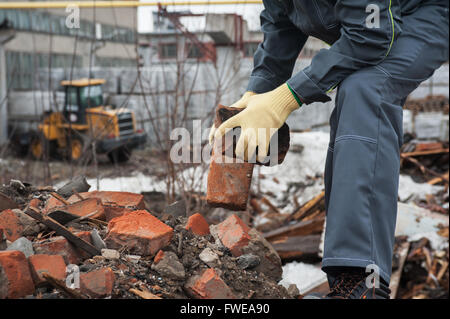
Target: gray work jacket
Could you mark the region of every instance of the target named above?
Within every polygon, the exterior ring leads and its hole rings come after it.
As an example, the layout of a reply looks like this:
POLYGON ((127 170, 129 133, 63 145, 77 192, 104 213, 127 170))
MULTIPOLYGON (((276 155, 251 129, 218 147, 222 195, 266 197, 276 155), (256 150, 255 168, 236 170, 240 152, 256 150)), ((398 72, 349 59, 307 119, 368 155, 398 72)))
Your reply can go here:
POLYGON ((327 93, 336 87, 341 81, 354 72, 362 68, 378 64, 387 56, 395 40, 401 32, 402 16, 412 13, 421 5, 440 4, 448 7, 449 0, 289 0, 263 0, 265 9, 261 12, 261 28, 265 38, 254 54, 254 67, 249 82, 247 90, 259 93, 267 92, 286 82, 304 103, 325 102, 330 100, 327 93), (308 67, 291 77, 295 62, 309 35, 329 43, 330 48, 319 50, 308 67), (374 16, 378 12, 379 19, 374 16))

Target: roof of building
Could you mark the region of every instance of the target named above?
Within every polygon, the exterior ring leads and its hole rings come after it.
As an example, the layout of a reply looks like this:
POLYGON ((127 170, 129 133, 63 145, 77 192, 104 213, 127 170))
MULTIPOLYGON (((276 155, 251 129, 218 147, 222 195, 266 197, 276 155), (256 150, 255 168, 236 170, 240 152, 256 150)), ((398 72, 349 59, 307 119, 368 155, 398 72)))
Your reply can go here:
POLYGON ((71 86, 82 87, 92 85, 100 85, 105 83, 107 81, 104 79, 97 79, 91 78, 93 79, 84 78, 82 79, 71 80, 67 80, 61 81, 61 85, 64 86, 71 86))

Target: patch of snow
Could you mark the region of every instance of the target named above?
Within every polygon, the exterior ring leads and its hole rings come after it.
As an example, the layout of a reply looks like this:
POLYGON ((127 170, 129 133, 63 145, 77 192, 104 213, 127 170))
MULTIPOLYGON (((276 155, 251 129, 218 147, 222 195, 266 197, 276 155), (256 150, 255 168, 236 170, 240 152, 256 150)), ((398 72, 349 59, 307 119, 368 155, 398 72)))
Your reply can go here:
MULTIPOLYGON (((153 177, 139 173, 133 176, 122 177, 104 178, 99 178, 99 187, 97 190, 97 179, 93 178, 86 180, 91 186, 90 191, 98 190, 107 191, 117 191, 138 193, 145 192, 154 191, 165 192, 165 185, 164 181, 160 181, 153 177)), ((54 188, 58 188, 67 183, 67 181, 63 181, 56 184, 54 188)))
MULTIPOLYGON (((290 184, 296 184, 301 183, 309 185, 300 192, 296 193, 295 195, 299 203, 304 203, 316 196, 323 188, 323 179, 319 178, 314 181, 309 178, 321 175, 324 171, 329 139, 329 134, 325 132, 315 132, 291 133, 291 149, 287 154, 282 164, 272 167, 261 166, 256 172, 265 176, 265 178, 259 181, 259 186, 262 193, 272 193, 275 197, 275 205, 279 206, 285 199, 290 184), (291 150, 300 145, 303 146, 303 151, 299 153, 291 150), (278 182, 274 181, 275 176, 278 182)), ((288 213, 293 211, 286 208, 281 212, 288 213)))
POLYGON ((424 199, 426 194, 435 194, 443 190, 444 188, 443 186, 433 185, 426 183, 416 183, 410 176, 406 175, 400 175, 399 184, 399 189, 398 196, 400 201, 408 203, 424 199))
POLYGON ((439 231, 439 225, 448 226, 449 222, 448 216, 432 212, 423 208, 410 204, 398 203, 398 208, 397 221, 395 233, 396 236, 400 236, 407 235, 409 241, 414 241, 423 237, 430 239, 431 248, 439 250, 448 247, 448 238, 440 236, 436 233, 439 231))
POLYGON ((296 284, 301 294, 304 294, 310 290, 314 288, 327 281, 326 275, 321 269, 320 264, 308 264, 294 261, 286 264, 282 267, 283 269, 282 280, 278 283, 287 288, 291 284, 296 284))

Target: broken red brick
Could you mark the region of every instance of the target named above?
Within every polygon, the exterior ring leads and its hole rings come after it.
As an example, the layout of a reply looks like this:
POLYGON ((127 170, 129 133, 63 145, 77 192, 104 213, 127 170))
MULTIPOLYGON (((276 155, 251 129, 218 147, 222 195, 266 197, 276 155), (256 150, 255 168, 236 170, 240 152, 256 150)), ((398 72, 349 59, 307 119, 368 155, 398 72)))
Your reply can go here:
POLYGON ((214 269, 210 268, 203 272, 200 276, 195 276, 190 278, 187 283, 185 287, 190 295, 195 298, 200 299, 234 299, 236 298, 231 290, 215 271, 214 269))
POLYGON ((250 229, 237 215, 233 214, 224 221, 217 225, 215 229, 219 238, 224 246, 228 248, 235 257, 242 255, 242 248, 248 245, 251 238, 249 234, 250 229))
POLYGON ((24 230, 24 228, 21 222, 20 223, 20 218, 15 214, 13 210, 9 209, 5 210, 3 210, 0 214, 0 228, 3 228, 4 232, 4 234, 8 240, 12 242, 16 240, 21 237, 24 230))
POLYGON ((4 272, 6 275, 8 283, 8 292, 6 297, 11 299, 20 298, 34 293, 35 287, 31 275, 28 262, 25 256, 22 252, 18 251, 0 251, 0 267, 2 267, 4 272))
MULTIPOLYGON (((89 258, 89 254, 82 250, 76 247, 72 244, 65 238, 61 236, 57 236, 50 239, 39 242, 34 243, 33 247, 36 254, 61 255, 64 259, 67 264, 77 264, 81 263, 84 259, 89 258)), ((88 242, 92 244, 90 232, 86 231, 75 234, 79 237, 88 242)))
POLYGON ((29 206, 35 208, 39 209, 40 203, 41 205, 41 200, 37 199, 39 198, 34 198, 29 202, 29 206))
POLYGON ((163 250, 159 250, 155 257, 154 258, 154 264, 158 264, 164 256, 164 252, 163 250))
POLYGON ((254 164, 248 163, 226 163, 225 156, 213 151, 210 164, 207 183, 207 192, 206 199, 209 204, 214 207, 221 207, 233 210, 246 210, 253 171, 254 164))
MULTIPOLYGON (((65 205, 64 203, 52 196, 47 200, 45 207, 42 211, 45 215, 46 214, 52 210, 56 209, 58 207, 64 207, 65 205)), ((73 201, 68 201, 71 202, 73 201)))
MULTIPOLYGON (((107 221, 109 221, 116 217, 122 216, 124 214, 132 211, 145 209, 145 204, 143 195, 134 193, 126 192, 100 191, 93 191, 91 192, 85 192, 80 194, 84 199, 91 198, 95 198, 100 199, 105 210, 105 216, 107 221)), ((76 195, 72 195, 68 201, 71 202, 75 202, 79 200, 76 195)))
POLYGON ((108 247, 114 249, 119 249, 125 246, 129 249, 130 253, 134 253, 140 255, 152 255, 162 248, 169 244, 173 234, 173 229, 159 220, 148 212, 144 210, 139 210, 137 211, 129 212, 119 217, 117 217, 111 220, 108 225, 108 232, 105 241, 108 247))
POLYGON ((63 257, 59 255, 52 255, 36 254, 38 255, 33 255, 28 258, 29 263, 32 277, 36 287, 46 282, 42 275, 45 273, 47 273, 53 277, 60 280, 64 280, 66 277, 66 264, 63 257))
MULTIPOLYGON (((254 163, 238 162, 231 158, 225 157, 224 153, 229 146, 225 143, 226 139, 222 138, 222 145, 218 145, 214 144, 211 159, 207 183, 207 194, 206 199, 208 204, 215 207, 221 207, 233 210, 246 210, 253 171, 254 163)), ((214 123, 215 127, 219 127, 226 120, 240 112, 241 110, 220 105, 216 109, 216 111, 214 123)))
POLYGON ((114 285, 115 277, 114 273, 111 268, 103 268, 91 271, 87 273, 82 273, 80 276, 80 284, 81 292, 88 295, 93 298, 102 298, 107 296, 111 294, 114 285))
POLYGON ((209 226, 209 225, 205 218, 199 213, 195 213, 189 217, 186 225, 185 228, 186 229, 191 231, 196 235, 202 236, 210 233, 209 226))
POLYGON ((93 215, 89 217, 104 220, 105 218, 105 210, 100 199, 96 198, 89 198, 71 204, 63 207, 57 207, 53 209, 49 210, 49 213, 54 210, 61 209, 79 217, 85 216, 90 214, 95 212, 97 212, 93 215))
MULTIPOLYGON (((233 137, 233 144, 227 145, 228 139, 223 138, 221 145, 214 145, 211 159, 207 185, 207 195, 206 197, 208 204, 214 207, 221 207, 233 210, 246 210, 254 164, 245 162, 239 162, 235 160, 235 156, 236 139, 233 137), (233 158, 229 158, 225 155, 230 147, 232 147, 233 158)), ((278 151, 276 164, 281 164, 283 161, 289 148, 290 140, 289 128, 285 122, 284 124, 278 131, 278 151)), ((218 128, 222 123, 243 110, 241 109, 219 105, 216 109, 214 124, 218 128)), ((257 162, 255 164, 270 166, 274 160, 267 160, 265 164, 257 162)), ((272 159, 270 147, 269 147, 268 157, 272 159)))

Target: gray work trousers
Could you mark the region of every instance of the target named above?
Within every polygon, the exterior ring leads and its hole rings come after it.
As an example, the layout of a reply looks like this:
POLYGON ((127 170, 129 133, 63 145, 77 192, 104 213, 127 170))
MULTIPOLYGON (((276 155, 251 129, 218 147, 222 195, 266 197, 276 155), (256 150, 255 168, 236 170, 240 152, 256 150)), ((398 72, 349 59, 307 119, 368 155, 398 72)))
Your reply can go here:
POLYGON ((448 60, 448 8, 429 5, 420 8, 411 15, 403 17, 402 33, 394 43, 390 53, 380 64, 357 71, 340 83, 336 98, 336 105, 330 118, 331 132, 325 171, 325 195, 327 214, 327 219, 322 269, 326 272, 333 266, 365 267, 372 264, 378 266, 382 279, 389 283, 392 265, 392 258, 397 211, 398 186, 400 162, 399 154, 403 136, 402 123, 402 106, 409 94, 422 82, 431 76, 435 70, 448 60))

